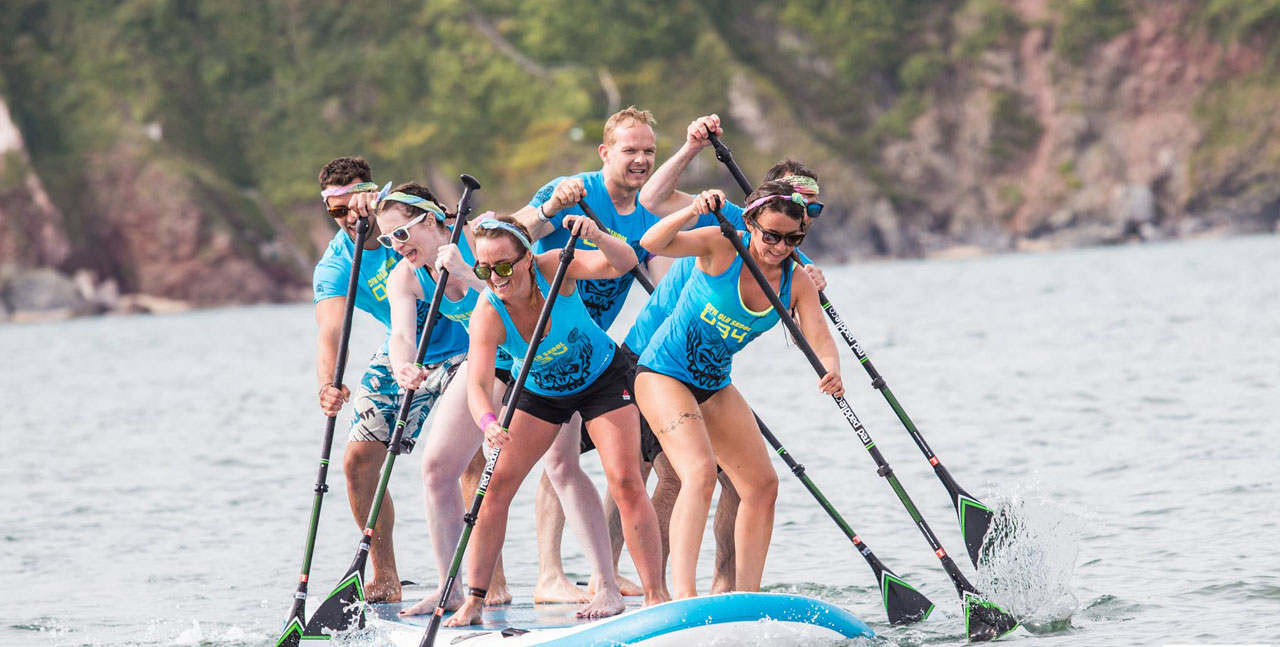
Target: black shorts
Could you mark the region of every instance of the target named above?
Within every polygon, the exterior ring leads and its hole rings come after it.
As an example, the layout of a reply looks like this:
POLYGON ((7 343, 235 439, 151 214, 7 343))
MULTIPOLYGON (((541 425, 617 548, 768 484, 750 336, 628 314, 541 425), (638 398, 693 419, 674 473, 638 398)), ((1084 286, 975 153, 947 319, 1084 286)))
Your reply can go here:
POLYGON ((589 385, 581 391, 572 395, 561 397, 541 396, 525 389, 516 405, 517 409, 552 424, 561 425, 570 419, 575 412, 580 413, 583 420, 590 420, 618 409, 635 404, 628 378, 628 361, 624 355, 616 350, 609 366, 589 385))
MULTIPOLYGON (((725 387, 721 387, 717 389, 705 389, 673 377, 688 389, 695 398, 695 401, 700 405, 709 399, 725 387)), ((666 375, 643 365, 637 367, 636 373, 652 373, 662 375, 666 375)))
MULTIPOLYGON (((640 426, 640 445, 642 461, 651 463, 655 457, 663 451, 660 444, 642 414, 639 418, 640 426)), ((630 392, 634 394, 635 379, 638 356, 625 344, 618 348, 616 355, 624 357, 627 362, 627 376, 630 392)), ((580 429, 580 452, 585 453, 595 450, 595 445, 583 425, 580 429)))
POLYGON ((495 367, 495 378, 505 384, 510 385, 514 377, 509 368, 501 368, 495 367))

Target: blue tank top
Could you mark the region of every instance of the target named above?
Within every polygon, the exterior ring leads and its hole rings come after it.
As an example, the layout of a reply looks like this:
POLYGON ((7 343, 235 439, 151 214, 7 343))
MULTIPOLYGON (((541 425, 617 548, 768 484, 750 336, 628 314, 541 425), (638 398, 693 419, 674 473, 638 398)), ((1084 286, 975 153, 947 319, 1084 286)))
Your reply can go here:
MULTIPOLYGON (((441 302, 440 311, 443 317, 459 324, 468 329, 471 317, 481 292, 469 287, 467 291, 458 301, 451 300, 446 293, 441 302)), ((437 284, 426 266, 415 268, 415 273, 423 292, 425 302, 429 304, 437 284)), ((496 355, 494 368, 499 369, 510 370, 513 358, 500 348, 496 355)), ((474 256, 466 240, 465 235, 458 242, 459 250, 464 260, 469 264, 474 265, 475 261, 474 256)))
MULTIPOLYGON (((772 306, 762 312, 751 312, 742 301, 738 282, 743 269, 743 260, 739 255, 724 272, 712 277, 694 266, 670 316, 661 324, 641 354, 639 364, 657 372, 705 389, 716 390, 729 385, 732 356, 761 334, 774 326, 780 318, 772 306)), ((793 264, 788 262, 783 272, 779 297, 784 304, 790 302, 793 264)), ((743 244, 749 244, 750 233, 742 237, 743 244)))
MULTIPOLYGON (((579 294, 580 289, 576 288, 570 296, 558 295, 552 311, 549 328, 539 346, 540 352, 535 358, 525 388, 535 394, 548 397, 563 397, 575 394, 590 386, 608 367, 615 353, 615 344, 591 317, 579 294)), ((499 346, 513 358, 512 373, 518 375, 529 345, 514 324, 504 303, 491 290, 485 289, 484 295, 502 318, 505 330, 505 341, 499 346)), ((539 270, 535 271, 538 288, 546 296, 551 288, 539 270)))

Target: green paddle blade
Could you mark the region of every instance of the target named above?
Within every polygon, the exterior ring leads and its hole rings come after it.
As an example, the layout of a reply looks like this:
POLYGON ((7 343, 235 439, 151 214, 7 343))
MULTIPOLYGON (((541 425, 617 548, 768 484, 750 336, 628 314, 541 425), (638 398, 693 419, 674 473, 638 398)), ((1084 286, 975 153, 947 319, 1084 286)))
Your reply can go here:
POLYGON ((276 643, 276 647, 298 647, 302 639, 304 632, 304 627, 299 617, 291 617, 285 627, 280 637, 276 643))
POLYGON ((891 625, 903 625, 921 621, 927 618, 934 608, 934 604, 909 584, 887 570, 881 573, 881 587, 885 609, 891 625))
POLYGON ((354 628, 359 629, 365 627, 365 596, 360 570, 352 570, 347 576, 322 603, 305 626, 303 638, 308 640, 317 639, 329 639, 333 634, 354 628))
POLYGON ((963 601, 966 632, 971 642, 982 642, 997 639, 1011 632, 1018 627, 1019 622, 995 604, 970 591, 965 591, 963 601))
POLYGON ((967 551, 975 568, 979 566, 979 560, 983 542, 992 522, 993 514, 990 508, 967 493, 961 490, 956 495, 956 508, 963 537, 967 551))

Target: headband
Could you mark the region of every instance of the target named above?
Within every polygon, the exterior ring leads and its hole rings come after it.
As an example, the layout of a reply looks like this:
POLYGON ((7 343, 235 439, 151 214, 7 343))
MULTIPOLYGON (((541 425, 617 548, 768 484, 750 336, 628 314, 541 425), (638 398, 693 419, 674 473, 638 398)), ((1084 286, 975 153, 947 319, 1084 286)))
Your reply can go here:
POLYGON ((808 195, 816 195, 820 193, 818 182, 812 177, 801 175, 792 175, 780 180, 792 185, 794 191, 808 195))
POLYGON ((354 193, 376 191, 378 188, 374 182, 359 181, 340 187, 330 187, 321 191, 322 201, 327 200, 328 197, 345 195, 350 193, 354 193))
POLYGON ((789 195, 785 194, 773 194, 762 197, 752 202, 745 207, 743 212, 750 211, 771 200, 778 199, 782 199, 800 204, 802 207, 807 205, 807 202, 801 193, 794 192, 789 195))
POLYGON ((479 221, 473 226, 477 230, 493 230, 500 229, 508 232, 512 234, 522 243, 526 250, 531 249, 532 245, 528 237, 513 224, 500 220, 491 218, 479 221))
POLYGON ((412 206, 433 213, 437 221, 443 223, 447 220, 447 216, 440 208, 430 201, 421 197, 401 192, 394 192, 380 197, 379 203, 385 201, 396 202, 412 206))

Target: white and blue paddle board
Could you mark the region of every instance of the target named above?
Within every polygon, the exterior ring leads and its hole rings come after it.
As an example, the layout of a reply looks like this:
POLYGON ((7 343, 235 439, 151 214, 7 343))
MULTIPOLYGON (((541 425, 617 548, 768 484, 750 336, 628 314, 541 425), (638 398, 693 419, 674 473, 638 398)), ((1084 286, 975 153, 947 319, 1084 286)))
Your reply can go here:
MULTIPOLYGON (((539 646, 574 647, 625 644, 649 647, 680 646, 735 640, 757 644, 762 640, 804 644, 810 640, 873 637, 874 633, 863 621, 842 608, 820 600, 799 595, 766 593, 729 593, 673 601, 651 607, 632 608, 618 616, 595 620, 576 619, 573 615, 580 605, 547 605, 519 604, 485 608, 485 624, 462 628, 440 628, 435 644, 444 647, 532 647, 539 646)), ((431 616, 400 617, 398 613, 405 603, 369 605, 368 625, 399 646, 416 647, 423 636, 431 616)))

